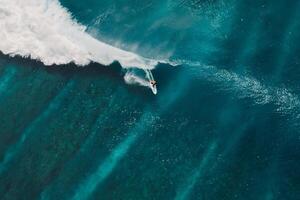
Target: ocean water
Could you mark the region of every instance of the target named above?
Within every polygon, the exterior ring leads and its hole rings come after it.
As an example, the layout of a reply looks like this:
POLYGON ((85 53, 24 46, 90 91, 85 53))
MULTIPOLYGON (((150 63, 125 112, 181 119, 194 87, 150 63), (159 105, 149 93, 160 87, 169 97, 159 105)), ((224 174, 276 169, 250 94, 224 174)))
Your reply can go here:
POLYGON ((148 199, 203 200, 230 200, 234 199, 265 200, 300 199, 300 22, 300 2, 296 0, 112 0, 0 0, 0 199, 21 199, 62 200, 66 199, 133 200, 148 199), (153 94, 143 73, 146 69, 151 71, 157 83, 158 95, 153 94))

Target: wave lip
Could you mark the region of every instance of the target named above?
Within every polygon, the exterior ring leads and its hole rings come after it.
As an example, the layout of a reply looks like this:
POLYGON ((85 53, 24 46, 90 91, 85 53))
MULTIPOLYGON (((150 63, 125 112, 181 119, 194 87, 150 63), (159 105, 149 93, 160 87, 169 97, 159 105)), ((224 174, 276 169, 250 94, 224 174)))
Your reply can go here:
POLYGON ((72 62, 83 67, 91 62, 96 62, 104 65, 108 65, 117 60, 123 67, 127 68, 134 67, 148 69, 152 69, 157 65, 157 61, 151 59, 147 59, 133 53, 119 49, 104 43, 94 38, 87 33, 85 27, 74 20, 66 9, 62 7, 58 0, 0 0, 0 38, 2 38, 0 45, 0 51, 7 55, 14 56, 18 55, 24 57, 29 57, 33 59, 39 60, 46 65, 56 65, 67 64, 72 62))

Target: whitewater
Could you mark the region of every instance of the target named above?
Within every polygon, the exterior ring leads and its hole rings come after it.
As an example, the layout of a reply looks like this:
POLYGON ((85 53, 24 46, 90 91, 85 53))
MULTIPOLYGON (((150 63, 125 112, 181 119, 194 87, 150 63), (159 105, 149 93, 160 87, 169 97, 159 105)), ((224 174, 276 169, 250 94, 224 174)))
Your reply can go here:
MULTIPOLYGON (((117 48, 98 40, 88 33, 85 26, 77 22, 68 10, 57 0, 0 0, 0 38, 2 38, 0 45, 0 51, 5 54, 11 56, 19 56, 39 60, 45 65, 61 65, 70 63, 74 63, 79 66, 83 66, 87 65, 91 62, 95 62, 104 65, 109 65, 115 61, 119 62, 123 68, 127 68, 154 69, 158 62, 167 63, 173 66, 185 65, 194 66, 198 66, 196 70, 200 70, 202 75, 211 72, 216 76, 223 73, 217 69, 212 70, 210 66, 204 66, 203 63, 193 63, 182 60, 176 61, 171 61, 165 58, 166 61, 145 58, 134 53, 117 48)), ((257 93, 261 97, 263 102, 269 102, 269 99, 273 99, 279 107, 279 110, 290 110, 294 111, 294 107, 298 108, 299 102, 298 98, 291 94, 288 90, 256 87, 261 83, 258 81, 249 81, 257 84, 250 85, 246 76, 244 81, 238 81, 237 87, 246 93, 250 91, 247 96, 252 96, 257 93), (271 91, 279 91, 277 92, 269 92, 271 91), (269 95, 273 93, 277 95, 269 95)), ((134 71, 128 70, 124 76, 124 81, 128 84, 138 85, 150 88, 147 77, 137 75, 134 71)), ((220 77, 222 82, 229 82, 235 80, 235 76, 227 76, 228 72, 224 71, 225 75, 220 77)))
POLYGON ((152 69, 157 65, 157 61, 145 58, 130 52, 109 45, 94 38, 86 32, 86 27, 78 23, 65 8, 63 8, 58 0, 0 0, 0 38, 2 39, 0 45, 0 51, 4 54, 11 56, 20 56, 38 60, 42 62, 46 65, 61 65, 71 63, 81 66, 87 65, 91 62, 96 62, 107 66, 117 60, 124 68, 131 68, 133 67, 145 69, 152 69))
POLYGON ((299 4, 294 1, 250 1, 220 0, 216 1, 172 0, 165 1, 157 0, 87 0, 0 0, 0 145, 0 199, 39 199, 43 200, 62 199, 167 199, 225 199, 298 199, 300 189, 299 178, 300 78, 300 58, 298 54, 300 45, 300 32, 299 4), (154 96, 151 92, 149 70, 153 73, 159 93, 154 96))

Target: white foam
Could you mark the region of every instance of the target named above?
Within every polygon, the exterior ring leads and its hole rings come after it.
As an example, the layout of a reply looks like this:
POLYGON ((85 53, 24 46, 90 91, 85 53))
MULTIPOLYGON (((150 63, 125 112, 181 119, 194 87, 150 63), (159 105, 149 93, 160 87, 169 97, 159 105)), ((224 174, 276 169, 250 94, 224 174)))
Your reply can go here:
POLYGON ((193 62, 185 60, 177 60, 172 62, 172 64, 177 65, 187 65, 192 75, 201 79, 215 83, 220 85, 220 90, 224 90, 235 94, 235 97, 240 99, 249 98, 253 99, 254 103, 259 105, 272 104, 276 106, 276 112, 280 113, 284 115, 288 114, 294 116, 298 122, 300 118, 300 100, 297 94, 285 87, 280 87, 270 86, 259 80, 249 75, 241 75, 234 72, 223 69, 218 69, 216 66, 206 65, 200 62, 193 62))
POLYGON ((65 64, 73 62, 78 65, 86 65, 93 61, 104 65, 108 65, 117 60, 124 67, 135 67, 147 69, 152 69, 157 63, 157 61, 144 58, 133 53, 122 50, 99 41, 91 36, 85 31, 85 27, 74 20, 66 9, 61 6, 58 0, 0 0, 0 51, 8 55, 13 56, 18 55, 24 57, 28 57, 39 60, 46 65, 61 64, 65 64))
POLYGON ((140 77, 132 72, 127 72, 124 77, 124 79, 127 84, 136 85, 148 87, 150 88, 150 86, 149 81, 148 81, 145 79, 141 77, 140 77))

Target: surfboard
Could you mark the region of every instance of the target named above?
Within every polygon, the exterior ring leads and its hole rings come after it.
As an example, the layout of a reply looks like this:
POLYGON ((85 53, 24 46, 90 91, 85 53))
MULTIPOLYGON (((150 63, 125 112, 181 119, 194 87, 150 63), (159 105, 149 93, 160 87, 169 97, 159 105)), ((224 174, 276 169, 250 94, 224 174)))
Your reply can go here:
POLYGON ((158 94, 157 93, 157 89, 156 85, 152 85, 151 82, 151 81, 155 81, 152 73, 150 70, 145 70, 146 74, 146 76, 149 82, 149 86, 151 89, 154 95, 158 94))

